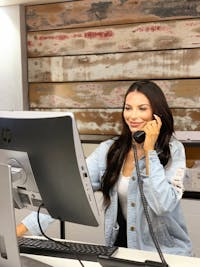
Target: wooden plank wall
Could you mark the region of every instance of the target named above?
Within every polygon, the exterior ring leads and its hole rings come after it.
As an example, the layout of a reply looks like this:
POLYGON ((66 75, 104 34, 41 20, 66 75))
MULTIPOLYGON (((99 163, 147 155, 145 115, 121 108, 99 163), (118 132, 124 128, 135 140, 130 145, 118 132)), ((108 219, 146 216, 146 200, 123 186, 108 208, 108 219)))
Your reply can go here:
POLYGON ((76 117, 79 131, 81 135, 97 135, 109 135, 118 134, 121 128, 120 119, 123 96, 129 85, 134 81, 140 79, 151 79, 156 81, 161 87, 166 95, 175 119, 175 130, 181 130, 200 131, 200 0, 194 0, 83 0, 30 6, 26 7, 29 89, 29 101, 31 110, 52 110, 73 111, 76 117))

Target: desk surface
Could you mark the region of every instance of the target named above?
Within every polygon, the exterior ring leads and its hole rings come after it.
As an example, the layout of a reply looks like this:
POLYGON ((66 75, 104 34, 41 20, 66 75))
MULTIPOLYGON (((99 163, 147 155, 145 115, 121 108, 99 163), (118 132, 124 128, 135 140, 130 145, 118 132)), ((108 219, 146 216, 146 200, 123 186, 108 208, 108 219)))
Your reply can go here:
MULTIPOLYGON (((159 256, 157 253, 130 249, 123 248, 119 248, 116 253, 114 257, 120 258, 138 261, 144 261, 145 259, 159 261, 159 256)), ((180 256, 165 254, 165 258, 170 267, 200 267, 200 258, 190 257, 180 256)), ((28 257, 34 258, 42 262, 47 263, 53 267, 81 267, 80 263, 76 260, 60 258, 51 257, 35 255, 31 255, 23 254, 26 256, 30 256, 28 257)), ((96 262, 82 261, 85 267, 98 267, 102 266, 100 264, 96 262)))

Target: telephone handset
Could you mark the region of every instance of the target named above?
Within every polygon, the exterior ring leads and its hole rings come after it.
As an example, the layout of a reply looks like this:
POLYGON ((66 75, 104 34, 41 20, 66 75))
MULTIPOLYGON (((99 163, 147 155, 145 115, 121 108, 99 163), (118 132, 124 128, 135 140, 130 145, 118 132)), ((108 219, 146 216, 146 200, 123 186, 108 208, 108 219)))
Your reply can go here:
MULTIPOLYGON (((145 138, 146 135, 144 131, 140 130, 138 132, 137 130, 134 134, 133 132, 132 138, 138 143, 139 143, 139 144, 144 142, 145 138)), ((155 120, 155 116, 153 116, 153 120, 155 120)))
POLYGON ((144 142, 145 138, 145 132, 143 131, 136 131, 135 134, 134 132, 132 136, 136 142, 139 143, 139 144, 144 142))

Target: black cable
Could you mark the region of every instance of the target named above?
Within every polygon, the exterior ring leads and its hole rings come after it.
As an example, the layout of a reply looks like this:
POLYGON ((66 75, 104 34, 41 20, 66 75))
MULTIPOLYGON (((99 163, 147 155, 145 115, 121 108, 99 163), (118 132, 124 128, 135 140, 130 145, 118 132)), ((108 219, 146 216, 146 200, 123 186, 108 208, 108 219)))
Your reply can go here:
POLYGON ((76 251, 71 248, 70 244, 68 245, 65 244, 59 241, 53 239, 45 234, 41 226, 40 221, 39 215, 40 213, 40 209, 45 206, 44 205, 43 203, 41 204, 40 205, 37 212, 37 219, 38 225, 42 235, 49 240, 54 242, 62 246, 67 247, 70 251, 70 253, 74 255, 77 260, 78 260, 82 267, 84 267, 84 265, 77 254, 76 251))
POLYGON ((60 221, 60 237, 61 239, 65 239, 65 222, 61 220, 60 221))
POLYGON ((138 161, 137 152, 137 148, 135 142, 134 138, 132 144, 134 153, 134 157, 136 170, 138 181, 139 189, 143 206, 144 210, 150 233, 155 246, 160 257, 163 267, 167 267, 169 266, 166 261, 161 250, 159 243, 154 232, 150 216, 148 210, 148 204, 146 198, 144 194, 143 187, 143 182, 141 178, 138 161))

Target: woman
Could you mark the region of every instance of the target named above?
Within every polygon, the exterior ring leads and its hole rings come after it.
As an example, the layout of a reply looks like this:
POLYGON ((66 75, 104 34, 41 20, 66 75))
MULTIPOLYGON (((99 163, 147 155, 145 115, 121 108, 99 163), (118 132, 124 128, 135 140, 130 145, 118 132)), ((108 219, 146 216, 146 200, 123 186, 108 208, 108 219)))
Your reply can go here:
MULTIPOLYGON (((191 244, 184 221, 180 205, 180 201, 183 193, 183 180, 186 168, 184 147, 173 135, 174 131, 173 118, 165 97, 161 89, 154 83, 150 81, 139 81, 132 84, 128 90, 125 96, 122 115, 122 133, 118 138, 102 142, 92 154, 87 159, 87 164, 93 187, 94 190, 102 190, 104 199, 105 211, 105 237, 106 245, 113 246, 111 245, 126 246, 131 248, 154 251, 155 247, 149 229, 145 215, 138 184, 133 147, 133 141, 137 150, 137 156, 139 164, 140 175, 143 183, 143 189, 155 235, 163 252, 168 253, 192 256, 192 251, 191 244), (132 135, 139 130, 145 131, 145 139, 143 143, 139 144, 133 140, 132 135)), ((22 228, 31 230, 34 234, 38 234, 38 229, 36 221, 33 214, 23 220, 22 228)), ((52 219, 44 215, 43 220, 43 229, 52 219)))

